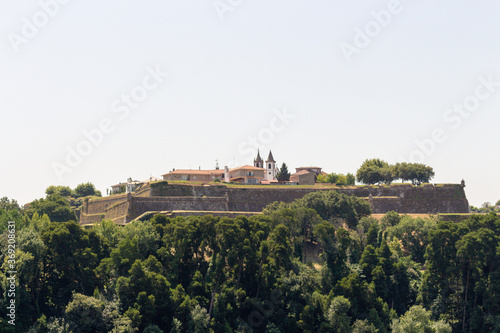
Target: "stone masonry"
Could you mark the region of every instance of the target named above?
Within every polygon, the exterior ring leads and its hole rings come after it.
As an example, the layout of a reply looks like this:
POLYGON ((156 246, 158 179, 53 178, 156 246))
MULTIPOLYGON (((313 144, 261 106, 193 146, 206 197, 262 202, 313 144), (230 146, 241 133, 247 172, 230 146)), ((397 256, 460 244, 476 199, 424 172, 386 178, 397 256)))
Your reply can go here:
POLYGON ((334 190, 349 195, 353 195, 364 198, 370 202, 373 213, 382 214, 392 210, 401 213, 435 214, 440 213, 469 213, 469 206, 463 186, 459 184, 426 184, 419 186, 408 184, 372 186, 330 187, 322 186, 300 187, 291 186, 275 187, 262 185, 258 186, 242 186, 208 185, 173 184, 164 181, 150 183, 133 193, 118 195, 96 199, 90 199, 83 204, 80 214, 80 224, 91 224, 99 222, 103 219, 109 219, 119 224, 124 224, 147 212, 184 211, 196 212, 197 211, 210 212, 221 215, 225 212, 261 212, 265 206, 275 201, 290 202, 314 191, 334 190))

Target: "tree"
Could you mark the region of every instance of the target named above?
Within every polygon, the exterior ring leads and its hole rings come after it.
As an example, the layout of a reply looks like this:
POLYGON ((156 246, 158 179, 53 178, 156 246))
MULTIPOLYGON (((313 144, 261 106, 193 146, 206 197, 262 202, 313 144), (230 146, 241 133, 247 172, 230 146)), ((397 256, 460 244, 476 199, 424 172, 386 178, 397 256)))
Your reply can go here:
POLYGON ((337 185, 347 185, 347 179, 345 175, 343 174, 337 174, 337 185))
POLYGON ((93 195, 94 196, 101 196, 101 193, 95 189, 95 187, 92 183, 88 182, 87 183, 83 183, 78 185, 74 190, 76 197, 84 197, 93 195))
POLYGON ((284 163, 283 163, 276 176, 277 180, 281 183, 285 183, 285 182, 290 180, 290 173, 288 172, 287 165, 284 163))
POLYGON ((160 329, 157 325, 149 325, 144 329, 142 333, 164 333, 164 331, 160 329))
POLYGON ((329 183, 333 184, 337 183, 339 177, 338 176, 336 173, 331 173, 327 175, 327 183, 329 183))
POLYGON ((71 196, 71 194, 72 192, 70 187, 66 186, 54 186, 52 185, 47 188, 45 192, 47 194, 45 195, 58 194, 62 196, 65 197, 71 196))
MULTIPOLYGON (((429 243, 429 232, 436 228, 436 222, 430 218, 424 219, 419 217, 413 218, 410 216, 403 216, 398 223, 388 229, 388 235, 391 240, 394 238, 401 240, 405 254, 411 254, 412 260, 424 264, 424 256, 427 246, 429 243)), ((387 223, 392 223, 397 221, 397 217, 395 213, 388 212, 384 218, 387 217, 387 223)))
POLYGON ((87 332, 91 333, 96 332, 108 332, 103 317, 103 312, 104 306, 98 299, 77 293, 75 293, 70 303, 66 306, 65 313, 65 318, 71 330, 84 333, 87 332))
POLYGON ((102 254, 100 251, 100 241, 94 230, 87 231, 83 229, 75 221, 58 223, 51 222, 49 226, 42 230, 41 237, 47 248, 47 254, 44 261, 44 272, 43 276, 45 280, 43 287, 42 296, 46 297, 46 301, 44 305, 47 314, 51 314, 59 310, 63 310, 71 298, 74 292, 79 292, 83 294, 90 294, 95 290, 96 284, 96 279, 94 270, 98 265, 102 254))
POLYGON ((402 217, 397 212, 393 211, 388 211, 381 219, 381 221, 384 226, 390 226, 388 227, 395 226, 401 221, 402 217))
POLYGON ((334 191, 318 191, 306 194, 303 198, 295 200, 290 206, 294 208, 297 207, 304 207, 314 209, 321 217, 324 220, 343 219, 348 224, 350 228, 354 228, 360 218, 371 214, 371 209, 368 202, 358 197, 350 196, 334 191))
POLYGON ((284 224, 289 230, 289 237, 295 252, 295 256, 300 258, 305 264, 307 253, 307 243, 313 243, 313 230, 314 226, 322 221, 320 216, 313 209, 302 207, 292 209, 288 208, 282 208, 276 211, 271 214, 273 220, 277 223, 284 224))
POLYGON ((25 272, 20 276, 19 285, 25 290, 29 291, 30 295, 31 301, 35 309, 35 314, 39 317, 42 315, 40 311, 40 293, 44 286, 44 265, 43 265, 47 251, 47 247, 41 238, 39 233, 32 227, 22 228, 18 235, 19 237, 18 245, 19 243, 19 250, 31 256, 32 260, 25 262, 26 266, 25 272))
POLYGON ((280 223, 273 231, 270 235, 269 245, 270 253, 270 257, 277 271, 290 269, 292 261, 292 249, 288 235, 288 228, 280 223))
POLYGON ((197 333, 201 333, 206 332, 206 328, 207 329, 210 322, 210 317, 207 312, 208 311, 204 308, 200 307, 200 305, 196 305, 196 306, 191 312, 191 320, 188 325, 188 330, 187 332, 197 333))
POLYGON ((422 183, 429 183, 432 178, 434 177, 435 173, 432 167, 419 163, 415 163, 416 170, 416 174, 414 179, 412 181, 414 185, 419 185, 422 183))
POLYGON ((24 210, 20 208, 16 200, 10 200, 6 197, 0 198, 0 233, 4 232, 7 228, 8 222, 11 221, 16 221, 16 229, 22 227, 21 223, 24 224, 25 220, 27 220, 24 216, 24 210))
POLYGON ((387 184, 391 184, 394 179, 394 167, 390 165, 388 165, 379 169, 379 173, 383 183, 387 184))
POLYGON ((420 163, 411 163, 403 162, 401 163, 397 163, 394 166, 394 177, 397 179, 401 179, 403 182, 411 180, 413 185, 419 185, 422 183, 428 183, 433 178, 435 174, 433 168, 420 163))
POLYGON ((430 319, 431 315, 430 311, 426 311, 423 307, 419 305, 415 305, 408 310, 405 314, 398 319, 394 320, 391 326, 393 333, 451 333, 452 331, 451 326, 442 321, 438 322, 433 321, 430 319))
POLYGON ((136 260, 132 266, 128 273, 128 277, 120 276, 116 283, 116 290, 123 308, 128 309, 125 313, 132 321, 136 327, 142 329, 154 323, 163 329, 169 326, 173 318, 171 317, 173 310, 171 304, 171 293, 170 284, 162 274, 152 271, 148 267, 147 261, 143 262, 136 260))
POLYGON ((33 217, 34 213, 38 213, 39 216, 47 215, 52 222, 65 222, 73 220, 74 221, 77 219, 75 213, 66 199, 62 197, 58 194, 54 193, 55 194, 48 195, 45 199, 43 198, 33 201, 29 206, 27 210, 28 215, 30 218, 33 217))
POLYGON ((463 283, 465 287, 464 294, 462 322, 463 331, 465 332, 467 325, 470 321, 468 315, 471 311, 467 312, 467 307, 469 299, 473 299, 469 293, 469 288, 471 289, 470 294, 477 292, 473 289, 481 279, 482 272, 488 271, 495 257, 497 247, 499 243, 499 237, 491 230, 482 227, 479 231, 473 231, 467 234, 456 243, 457 251, 457 257, 462 264, 463 270, 463 283))
POLYGON ((384 161, 377 158, 373 159, 366 159, 358 170, 356 174, 356 178, 358 182, 369 185, 379 183, 385 182, 392 181, 391 177, 389 177, 388 173, 390 170, 389 164, 385 161, 384 161))
POLYGON ((316 178, 316 183, 327 183, 328 181, 327 175, 319 174, 316 178))
POLYGON ((10 201, 8 197, 3 197, 1 198, 0 199, 0 210, 5 210, 9 211, 11 210, 15 210, 19 211, 21 209, 19 205, 16 200, 12 199, 10 201))
POLYGON ((351 319, 348 315, 348 311, 350 310, 351 304, 348 299, 343 296, 338 296, 332 299, 327 315, 327 319, 332 327, 332 332, 340 333, 349 332, 351 319))
POLYGON ((355 176, 351 173, 347 173, 346 177, 347 183, 347 185, 355 185, 355 176))
POLYGON ((351 333, 377 333, 378 331, 373 324, 369 323, 369 321, 365 319, 366 320, 362 320, 358 319, 353 324, 351 333))

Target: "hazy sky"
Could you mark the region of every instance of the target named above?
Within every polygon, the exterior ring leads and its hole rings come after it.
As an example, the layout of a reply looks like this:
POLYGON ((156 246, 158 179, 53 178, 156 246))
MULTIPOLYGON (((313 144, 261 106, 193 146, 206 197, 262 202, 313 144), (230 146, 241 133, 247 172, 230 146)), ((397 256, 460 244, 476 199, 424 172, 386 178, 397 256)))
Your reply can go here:
POLYGON ((90 180, 105 194, 108 187, 130 177, 140 180, 167 173, 174 168, 214 168, 217 158, 221 166, 252 164, 257 145, 265 159, 270 148, 278 163, 286 162, 290 169, 316 164, 328 172, 355 172, 365 159, 377 157, 392 163, 405 160, 423 162, 435 168, 435 183, 458 183, 464 177, 469 202, 475 205, 500 199, 500 146, 498 130, 500 121, 500 4, 497 0, 395 1, 303 1, 294 0, 116 1, 74 0, 0 1, 0 107, 1 111, 0 194, 24 203, 43 196, 48 185, 76 185, 90 180))

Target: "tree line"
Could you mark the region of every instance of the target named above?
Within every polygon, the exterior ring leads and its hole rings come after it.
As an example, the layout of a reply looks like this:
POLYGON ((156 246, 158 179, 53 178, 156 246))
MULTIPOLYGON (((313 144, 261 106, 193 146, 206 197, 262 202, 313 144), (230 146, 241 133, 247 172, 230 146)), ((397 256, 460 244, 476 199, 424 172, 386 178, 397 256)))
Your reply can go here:
POLYGON ((378 220, 372 217, 370 207, 365 200, 331 191, 311 193, 291 203, 276 202, 267 206, 261 215, 231 218, 210 216, 168 217, 159 214, 146 221, 134 221, 122 227, 106 220, 86 230, 73 221, 54 221, 40 208, 22 209, 14 200, 0 199, 0 259, 1 265, 0 332, 98 332, 440 332, 500 332, 500 237, 500 219, 496 214, 476 215, 458 223, 440 221, 433 217, 422 219, 390 212, 378 220), (6 322, 7 233, 5 225, 8 220, 16 220, 18 286, 16 295, 18 318, 15 329, 6 322))
POLYGON ((380 159, 366 159, 357 171, 356 176, 357 181, 364 184, 390 184, 394 181, 400 179, 402 182, 411 181, 413 185, 419 185, 423 183, 429 183, 430 181, 435 175, 433 168, 424 164, 418 163, 399 162, 393 165, 388 164, 387 162, 380 159))
MULTIPOLYGON (((375 158, 365 160, 357 171, 355 176, 351 173, 344 174, 342 173, 319 174, 316 178, 316 183, 329 183, 344 186, 350 186, 355 185, 355 181, 365 185, 382 184, 390 184, 397 180, 404 182, 410 181, 414 185, 419 185, 423 183, 429 183, 435 175, 433 168, 421 163, 417 163, 399 162, 393 165, 381 159, 375 158)), ((281 184, 290 179, 290 174, 285 163, 283 163, 282 167, 278 169, 277 179, 281 184)))

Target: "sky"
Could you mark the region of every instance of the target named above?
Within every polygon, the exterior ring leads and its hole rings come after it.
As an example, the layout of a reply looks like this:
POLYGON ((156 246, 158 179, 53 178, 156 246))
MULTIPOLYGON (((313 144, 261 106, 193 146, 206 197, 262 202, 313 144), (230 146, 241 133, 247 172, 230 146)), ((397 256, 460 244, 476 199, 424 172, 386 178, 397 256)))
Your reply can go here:
POLYGON ((48 185, 74 186, 89 181, 102 191, 130 177, 139 180, 168 173, 173 169, 214 169, 217 160, 221 167, 252 164, 258 148, 265 159, 271 148, 278 165, 285 162, 290 170, 303 166, 321 166, 325 172, 354 173, 366 158, 380 158, 390 163, 406 161, 424 163, 435 168, 433 183, 459 183, 464 178, 469 203, 476 206, 500 199, 500 150, 498 130, 500 122, 500 4, 497 0, 390 1, 216 0, 195 1, 65 0, 14 1, 0 0, 3 9, 0 14, 0 194, 24 204, 43 196, 48 185))

